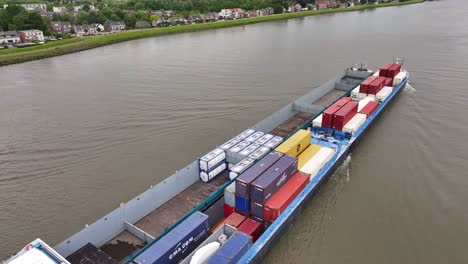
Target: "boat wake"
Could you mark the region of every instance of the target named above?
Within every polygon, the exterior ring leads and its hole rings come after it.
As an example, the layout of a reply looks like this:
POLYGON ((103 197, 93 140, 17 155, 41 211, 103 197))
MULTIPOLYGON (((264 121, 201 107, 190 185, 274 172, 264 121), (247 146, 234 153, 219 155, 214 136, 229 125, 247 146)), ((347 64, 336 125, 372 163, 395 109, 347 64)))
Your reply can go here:
POLYGON ((409 94, 412 94, 416 92, 416 89, 413 87, 412 87, 408 82, 405 86, 403 91, 409 94))

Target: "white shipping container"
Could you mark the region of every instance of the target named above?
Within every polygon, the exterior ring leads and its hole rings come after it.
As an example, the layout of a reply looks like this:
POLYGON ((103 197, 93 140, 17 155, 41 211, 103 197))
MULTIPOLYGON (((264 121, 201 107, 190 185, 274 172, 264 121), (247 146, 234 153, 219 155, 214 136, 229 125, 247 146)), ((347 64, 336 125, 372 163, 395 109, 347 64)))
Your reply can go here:
POLYGON ((235 208, 235 182, 232 182, 231 184, 227 186, 224 190, 224 198, 225 204, 226 204, 234 208, 235 208))
POLYGON ((393 89, 393 87, 388 86, 384 86, 376 95, 376 97, 379 102, 383 102, 391 93, 393 89))
POLYGON ((251 144, 250 142, 246 141, 242 141, 236 145, 230 149, 229 148, 229 152, 233 153, 237 153, 241 151, 243 149, 251 144))
POLYGON ((359 92, 360 86, 360 85, 358 86, 354 89, 352 90, 351 94, 351 98, 356 101, 358 101, 366 97, 368 95, 365 93, 361 93, 359 92))
POLYGON ((279 136, 275 136, 275 137, 266 143, 265 144, 264 146, 269 148, 272 149, 273 149, 280 144, 283 140, 283 138, 279 136))
POLYGON ((393 82, 393 86, 395 86, 401 83, 405 77, 406 77, 407 73, 403 71, 400 72, 394 77, 393 82))
POLYGON ((332 148, 322 147, 307 163, 303 165, 300 171, 302 172, 310 175, 310 180, 312 180, 320 170, 333 156, 335 152, 332 148))
POLYGON ((258 145, 254 143, 250 145, 245 148, 238 153, 243 156, 247 156, 254 152, 254 151, 260 147, 260 145, 258 145))
POLYGON ((249 158, 245 158, 242 160, 234 165, 229 174, 229 177, 231 180, 234 179, 248 169, 249 167, 253 165, 255 161, 253 159, 249 158))
POLYGON ((226 153, 223 149, 217 148, 210 152, 199 159, 199 166, 200 170, 207 171, 208 171, 215 167, 222 162, 224 162, 226 158, 226 153))
POLYGON ((254 142, 260 138, 264 135, 264 133, 260 131, 258 131, 256 132, 245 139, 246 141, 250 142, 254 142))
POLYGON ((321 127, 322 125, 323 114, 320 114, 319 116, 315 118, 312 122, 312 126, 315 127, 321 127))
POLYGON ((367 117, 365 114, 357 113, 352 119, 345 124, 342 130, 342 131, 347 133, 354 134, 357 130, 365 121, 367 117))
POLYGON ((379 77, 380 70, 379 70, 375 72, 372 76, 377 77, 379 77))
POLYGON ((267 154, 270 150, 270 148, 266 147, 260 147, 260 148, 256 150, 251 154, 248 157, 254 160, 257 160, 261 158, 267 154))
POLYGON ((366 97, 358 102, 358 112, 362 110, 362 108, 364 108, 367 104, 368 102, 373 101, 375 102, 376 101, 375 97, 371 96, 366 96, 366 97))
POLYGON ((204 182, 208 182, 225 171, 227 167, 226 163, 222 163, 217 167, 208 172, 204 171, 200 171, 200 179, 204 182))
POLYGON ((263 145, 274 137, 274 136, 270 134, 266 134, 264 135, 260 138, 253 143, 260 145, 263 145))
POLYGON ((240 140, 236 138, 234 138, 226 142, 222 145, 220 147, 221 149, 226 150, 230 149, 232 147, 240 142, 240 140))
POLYGON ((253 129, 248 129, 239 134, 235 137, 233 138, 239 139, 237 140, 241 141, 248 137, 257 131, 253 129))

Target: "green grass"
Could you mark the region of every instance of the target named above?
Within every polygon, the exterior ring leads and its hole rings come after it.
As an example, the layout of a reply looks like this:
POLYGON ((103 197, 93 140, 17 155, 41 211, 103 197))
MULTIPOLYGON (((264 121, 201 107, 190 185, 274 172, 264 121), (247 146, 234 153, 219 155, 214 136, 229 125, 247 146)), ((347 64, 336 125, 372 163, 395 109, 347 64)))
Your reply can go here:
POLYGON ((161 35, 196 31, 237 26, 263 22, 280 20, 315 15, 342 12, 348 12, 374 8, 392 6, 412 4, 424 2, 424 0, 411 0, 411 1, 396 3, 385 3, 377 5, 366 5, 347 8, 342 8, 321 10, 307 11, 295 13, 282 14, 228 21, 223 21, 210 23, 171 27, 165 28, 154 28, 150 29, 126 31, 109 35, 105 35, 93 37, 67 39, 27 48, 2 50, 0 52, 0 66, 51 57, 98 47, 134 39, 150 37, 161 35))

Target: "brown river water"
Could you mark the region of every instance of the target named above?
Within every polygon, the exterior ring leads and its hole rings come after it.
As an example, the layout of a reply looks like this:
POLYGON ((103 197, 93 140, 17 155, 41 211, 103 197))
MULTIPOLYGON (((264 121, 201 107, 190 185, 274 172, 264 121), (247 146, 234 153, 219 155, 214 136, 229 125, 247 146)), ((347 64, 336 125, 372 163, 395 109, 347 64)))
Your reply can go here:
POLYGON ((264 260, 271 263, 468 263, 468 142, 465 137, 468 133, 468 1, 446 0, 415 5, 318 16, 239 27, 136 40, 73 54, 0 68, 0 249, 0 259, 14 253, 32 239, 39 237, 54 245, 171 174, 236 133, 254 124, 289 102, 364 59, 373 70, 396 56, 404 58, 414 90, 405 90, 367 133, 344 167, 323 186, 314 199, 264 260))

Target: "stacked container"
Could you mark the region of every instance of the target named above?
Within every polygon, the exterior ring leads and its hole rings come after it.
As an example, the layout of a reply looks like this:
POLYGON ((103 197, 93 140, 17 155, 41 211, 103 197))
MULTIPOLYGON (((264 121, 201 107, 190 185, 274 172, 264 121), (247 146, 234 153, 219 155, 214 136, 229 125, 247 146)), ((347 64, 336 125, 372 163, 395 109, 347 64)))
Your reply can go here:
POLYGON ((358 107, 358 103, 353 101, 351 101, 346 104, 339 110, 334 114, 333 119, 333 129, 341 131, 343 127, 357 112, 358 107))
POLYGON ((354 89, 352 90, 351 95, 352 99, 356 101, 358 101, 362 99, 368 95, 365 93, 360 92, 360 85, 358 86, 354 89))
POLYGON ((359 101, 358 110, 358 112, 362 110, 368 103, 372 101, 373 102, 375 102, 375 98, 371 96, 366 96, 365 98, 359 101))
MULTIPOLYGON (((326 111, 323 111, 322 123, 322 127, 324 127, 331 128, 333 123, 333 115, 347 103, 352 100, 351 99, 350 97, 343 97, 325 110, 326 111)), ((362 83, 361 86, 362 88, 362 83)))
POLYGON ((199 159, 200 179, 204 182, 208 182, 214 178, 219 175, 227 168, 226 161, 226 153, 222 148, 217 148, 205 155, 199 159))
POLYGON ((312 122, 312 126, 315 127, 320 127, 322 126, 322 122, 323 114, 320 114, 319 116, 315 118, 312 122))
POLYGON ((381 67, 379 71, 379 75, 377 76, 386 77, 387 77, 387 73, 389 69, 393 64, 385 64, 385 65, 381 67))
POLYGON ((265 144, 264 146, 269 148, 272 149, 273 149, 279 145, 283 140, 283 138, 279 136, 275 136, 275 137, 266 143, 265 144))
POLYGON ((266 134, 264 135, 260 138, 253 143, 260 145, 263 145, 269 141, 274 138, 274 135, 270 134, 266 134))
POLYGON ((247 141, 252 143, 256 141, 261 138, 264 134, 263 132, 259 131, 258 131, 254 133, 245 139, 247 141))
POLYGON ((399 72, 393 79, 393 86, 399 85, 403 80, 404 79, 406 78, 406 72, 399 72))
POLYGON ((343 131, 344 132, 352 134, 354 134, 358 129, 365 121, 367 117, 366 114, 358 113, 344 126, 343 131))
POLYGON ((241 212, 245 214, 250 214, 250 194, 251 184, 262 174, 281 158, 282 154, 275 152, 271 152, 247 170, 242 174, 236 178, 236 209, 241 212))
POLYGON ((260 147, 248 156, 250 159, 254 160, 258 160, 262 158, 267 154, 270 152, 270 148, 266 147, 260 147))
POLYGON ((248 218, 238 227, 238 231, 246 234, 250 236, 254 242, 259 238, 263 231, 263 225, 260 223, 250 218, 248 218))
POLYGON ((292 156, 297 157, 303 150, 309 146, 311 137, 311 133, 310 131, 302 129, 298 131, 288 139, 278 146, 275 150, 276 151, 283 154, 292 156))
POLYGON ((376 97, 379 102, 383 102, 391 93, 393 91, 393 87, 389 86, 386 86, 376 94, 376 97))
POLYGON ((369 77, 361 83, 359 87, 360 87, 360 93, 362 93, 367 94, 368 92, 369 85, 377 79, 379 77, 372 76, 370 77, 369 77))
POLYGON ((302 165, 301 172, 302 172, 309 175, 310 176, 310 180, 312 180, 316 175, 323 167, 333 156, 335 152, 333 149, 326 147, 322 147, 310 160, 306 162, 306 163, 303 167, 302 165))
POLYGON ((320 150, 321 146, 314 144, 312 144, 298 156, 298 170, 302 170, 301 169, 316 153, 320 150))
POLYGON ((393 78, 401 71, 401 64, 394 64, 388 69, 386 77, 393 78))
POLYGON ((254 164, 255 160, 250 158, 245 158, 236 164, 232 167, 230 172, 229 173, 229 177, 230 179, 234 179, 244 172, 245 171, 254 164))
POLYGON ((367 92, 368 94, 372 94, 374 95, 378 93, 384 86, 385 81, 385 77, 378 77, 370 84, 369 84, 367 92))
POLYGON ((251 238, 247 235, 241 232, 237 232, 232 235, 219 249, 212 257, 208 259, 207 264, 234 264, 238 262, 241 258, 248 250, 252 244, 251 238))
POLYGON ((377 102, 373 101, 370 101, 358 112, 366 115, 366 119, 367 118, 376 110, 379 105, 377 102))
POLYGON ((224 201, 225 205, 227 205, 233 208, 235 208, 235 182, 232 182, 231 184, 227 186, 224 190, 224 201))

